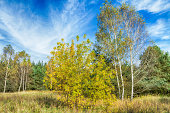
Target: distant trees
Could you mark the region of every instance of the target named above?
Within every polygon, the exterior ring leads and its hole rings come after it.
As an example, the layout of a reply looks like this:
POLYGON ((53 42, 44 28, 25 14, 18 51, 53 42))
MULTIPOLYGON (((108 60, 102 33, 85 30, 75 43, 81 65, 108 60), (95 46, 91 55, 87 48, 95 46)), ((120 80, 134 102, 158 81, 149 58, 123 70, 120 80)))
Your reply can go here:
POLYGON ((8 45, 3 48, 3 54, 1 55, 0 66, 0 91, 7 92, 21 91, 21 87, 23 91, 24 91, 28 89, 35 89, 33 90, 39 89, 43 89, 43 79, 45 72, 45 64, 42 64, 41 69, 35 67, 40 64, 34 64, 34 66, 33 67, 30 58, 30 56, 24 51, 19 52, 15 53, 14 50, 11 45, 8 45), (36 86, 31 85, 33 84, 32 81, 39 82, 37 81, 41 81, 40 83, 36 83, 35 82, 36 86), (39 77, 40 78, 36 81, 34 80, 38 78, 36 77, 39 77), (37 73, 38 69, 39 71, 40 69, 40 73, 37 73), (41 71, 42 68, 43 71, 41 71), (33 69, 33 73, 32 71, 33 69), (32 88, 33 87, 35 88, 32 88))
MULTIPOLYGON (((75 104, 77 105, 79 104, 81 99, 86 98, 84 97, 88 98, 94 102, 99 99, 110 99, 114 98, 114 94, 112 94, 114 87, 112 84, 111 79, 114 76, 111 76, 112 71, 111 73, 110 67, 107 66, 105 60, 102 55, 98 56, 98 60, 96 60, 95 55, 96 57, 95 52, 91 50, 91 46, 92 44, 88 38, 86 41, 82 41, 81 43, 75 44, 73 39, 71 44, 67 43, 65 43, 63 39, 62 42, 58 42, 57 45, 51 53, 52 55, 47 65, 46 77, 44 78, 44 82, 47 88, 62 92, 65 96, 67 100, 67 103, 71 105, 75 104)), ((77 41, 79 41, 79 37, 77 35, 77 41)))

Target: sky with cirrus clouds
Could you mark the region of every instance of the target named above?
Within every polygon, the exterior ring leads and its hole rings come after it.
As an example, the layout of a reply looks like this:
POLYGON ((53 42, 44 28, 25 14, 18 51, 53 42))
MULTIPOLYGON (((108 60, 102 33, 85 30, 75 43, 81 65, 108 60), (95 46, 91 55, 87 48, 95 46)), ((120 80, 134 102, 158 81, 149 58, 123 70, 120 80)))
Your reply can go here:
MULTIPOLYGON (((62 37, 68 42, 73 39, 78 35, 83 36, 83 34, 87 34, 87 37, 91 39, 95 43, 95 33, 97 30, 97 15, 102 4, 105 0, 0 0, 0 51, 2 54, 2 50, 5 45, 11 44, 16 51, 24 50, 31 55, 31 59, 35 61, 42 60, 47 60, 47 56, 49 56, 52 49, 56 45, 57 41, 60 41, 62 37)), ((162 50, 170 52, 170 0, 123 0, 126 2, 134 6, 138 12, 142 15, 146 22, 150 38, 154 40, 158 46, 160 46, 162 50)), ((113 4, 116 6, 121 4, 120 0, 113 0, 113 4)))

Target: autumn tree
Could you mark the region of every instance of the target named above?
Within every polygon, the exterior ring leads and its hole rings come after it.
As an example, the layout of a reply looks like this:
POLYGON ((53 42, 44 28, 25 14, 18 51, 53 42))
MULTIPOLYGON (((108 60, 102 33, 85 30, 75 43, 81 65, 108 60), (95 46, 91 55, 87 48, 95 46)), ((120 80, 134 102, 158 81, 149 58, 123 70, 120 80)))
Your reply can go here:
POLYGON ((11 92, 17 91, 19 81, 18 74, 18 67, 19 69, 16 57, 15 53, 13 56, 13 58, 14 59, 10 60, 10 67, 9 72, 10 76, 8 78, 7 89, 10 93, 11 92))
POLYGON ((3 57, 2 55, 3 62, 5 66, 4 65, 5 71, 4 85, 4 92, 3 90, 4 94, 6 90, 7 80, 8 78, 10 73, 9 72, 10 68, 11 70, 10 64, 11 66, 12 55, 14 54, 14 50, 11 45, 7 45, 7 46, 3 48, 3 57))
MULTIPOLYGON (((88 38, 87 40, 80 43, 75 44, 74 40, 72 40, 71 44, 67 43, 65 43, 63 39, 62 42, 58 42, 57 45, 51 53, 52 55, 47 65, 47 69, 46 74, 47 74, 44 79, 45 86, 53 90, 60 91, 64 94, 68 104, 73 105, 74 103, 77 107, 80 103, 80 100, 84 98, 88 98, 94 102, 99 99, 114 98, 114 94, 113 96, 112 92, 114 89, 110 78, 111 72, 110 68, 106 65, 104 60, 102 56, 100 56, 100 60, 96 61, 95 56, 95 52, 91 50, 91 46, 92 44, 88 38)), ((79 41, 79 36, 77 36, 77 41, 79 41)))
POLYGON ((20 91, 22 86, 24 92, 25 89, 26 91, 28 79, 28 74, 29 74, 31 70, 31 66, 30 57, 25 51, 22 51, 17 54, 18 56, 19 70, 19 72, 18 70, 20 77, 20 82, 18 90, 19 91, 20 91))

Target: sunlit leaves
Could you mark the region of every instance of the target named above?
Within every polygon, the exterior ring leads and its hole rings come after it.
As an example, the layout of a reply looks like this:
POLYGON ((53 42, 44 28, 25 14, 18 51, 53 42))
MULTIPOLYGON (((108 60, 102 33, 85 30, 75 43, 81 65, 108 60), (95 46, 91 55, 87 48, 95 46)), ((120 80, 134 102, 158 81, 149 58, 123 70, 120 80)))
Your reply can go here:
MULTIPOLYGON (((107 67, 105 60, 103 56, 99 56, 99 59, 96 60, 96 56, 94 51, 91 50, 92 42, 91 43, 89 39, 82 41, 81 43, 79 42, 75 44, 73 39, 70 44, 63 41, 57 43, 57 47, 54 47, 54 49, 51 53, 51 58, 50 58, 46 68, 47 69, 46 73, 47 75, 44 79, 44 83, 46 87, 53 90, 60 91, 64 94, 67 99, 67 103, 71 105, 71 106, 74 104, 78 105, 81 101, 84 98, 88 98, 95 102, 96 100, 101 99, 110 98, 110 99, 115 96, 111 93, 114 89, 113 84, 112 86, 110 75, 111 75, 111 71, 109 67, 107 67)), ((78 35, 77 38, 76 36, 78 42, 79 40, 79 36, 78 35)))

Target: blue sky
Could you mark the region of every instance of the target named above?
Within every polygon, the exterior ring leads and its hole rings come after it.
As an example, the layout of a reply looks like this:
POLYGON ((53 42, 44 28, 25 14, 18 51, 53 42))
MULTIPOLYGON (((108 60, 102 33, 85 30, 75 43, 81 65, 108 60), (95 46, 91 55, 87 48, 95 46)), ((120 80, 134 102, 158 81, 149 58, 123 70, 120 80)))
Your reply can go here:
MULTIPOLYGON (((87 37, 91 39, 91 41, 95 41, 95 33, 97 30, 97 14, 99 13, 99 9, 102 4, 105 0, 0 0, 0 53, 2 53, 2 50, 5 45, 11 44, 16 51, 24 50, 31 55, 31 59, 35 61, 42 60, 47 60, 47 57, 52 49, 56 44, 59 41, 63 38, 68 42, 73 39, 78 35, 83 36, 83 34, 87 34, 87 37)), ((138 12, 142 15, 146 22, 150 38, 155 41, 157 45, 161 47, 162 50, 170 52, 170 0, 114 0, 114 5, 117 6, 122 2, 126 2, 134 6, 138 12)))

